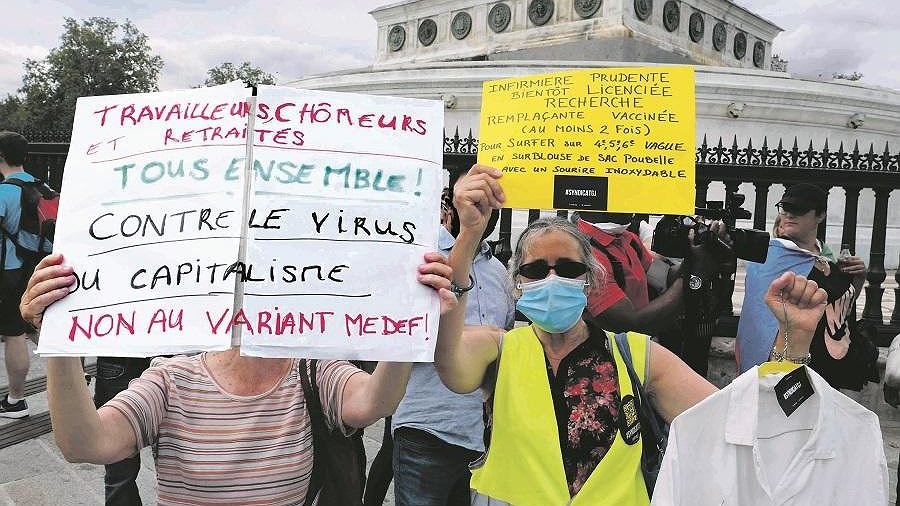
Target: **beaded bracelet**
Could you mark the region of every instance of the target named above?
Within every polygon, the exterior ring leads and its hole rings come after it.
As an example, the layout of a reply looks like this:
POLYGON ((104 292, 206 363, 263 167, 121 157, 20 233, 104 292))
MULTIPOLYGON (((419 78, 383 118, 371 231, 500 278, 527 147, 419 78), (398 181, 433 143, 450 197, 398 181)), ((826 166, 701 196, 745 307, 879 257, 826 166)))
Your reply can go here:
POLYGON ((790 357, 780 352, 773 346, 771 353, 771 357, 773 361, 787 361, 798 364, 803 365, 808 365, 811 358, 811 354, 809 353, 802 357, 790 357))

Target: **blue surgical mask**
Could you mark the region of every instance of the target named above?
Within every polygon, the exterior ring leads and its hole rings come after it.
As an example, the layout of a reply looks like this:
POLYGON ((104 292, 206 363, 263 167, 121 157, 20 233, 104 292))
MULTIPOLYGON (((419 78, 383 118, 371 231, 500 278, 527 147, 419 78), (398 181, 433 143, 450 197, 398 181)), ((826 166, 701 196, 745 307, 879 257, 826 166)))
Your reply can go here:
POLYGON ((585 280, 562 278, 552 274, 544 279, 532 282, 518 284, 517 288, 522 290, 522 295, 516 303, 516 308, 532 321, 538 328, 550 333, 563 333, 575 326, 580 318, 587 304, 587 300, 584 290, 586 284, 585 280))

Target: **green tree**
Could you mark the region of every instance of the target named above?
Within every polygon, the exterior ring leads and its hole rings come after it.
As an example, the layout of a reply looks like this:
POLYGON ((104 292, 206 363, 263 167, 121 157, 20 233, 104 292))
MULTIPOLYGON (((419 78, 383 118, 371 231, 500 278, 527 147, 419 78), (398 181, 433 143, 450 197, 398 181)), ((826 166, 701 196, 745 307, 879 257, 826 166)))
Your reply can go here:
POLYGON ((219 85, 238 80, 242 81, 248 86, 253 86, 261 84, 266 84, 271 85, 275 84, 275 80, 274 76, 251 64, 245 61, 238 68, 231 62, 223 63, 212 68, 207 71, 208 77, 201 86, 212 86, 219 85))
POLYGON ((152 53, 146 36, 127 19, 123 24, 104 17, 95 17, 80 21, 66 17, 60 45, 52 50, 44 60, 26 60, 22 87, 19 91, 22 101, 23 118, 28 128, 40 130, 67 130, 71 128, 77 98, 85 96, 148 92, 158 91, 158 77, 163 64, 162 58, 152 53))
POLYGON ((25 122, 23 118, 22 100, 16 95, 8 94, 6 98, 0 101, 0 131, 5 130, 20 131, 25 129, 25 122))

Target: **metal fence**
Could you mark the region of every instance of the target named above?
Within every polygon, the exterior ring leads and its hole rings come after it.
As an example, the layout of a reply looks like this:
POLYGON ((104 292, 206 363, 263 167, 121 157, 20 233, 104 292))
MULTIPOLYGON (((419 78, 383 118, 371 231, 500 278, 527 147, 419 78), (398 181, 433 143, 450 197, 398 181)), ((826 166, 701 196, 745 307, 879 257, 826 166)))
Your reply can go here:
MULTIPOLYGON (((863 317, 878 326, 883 341, 900 332, 900 307, 895 303, 889 315, 884 313, 882 306, 887 275, 885 268, 886 233, 889 227, 900 228, 900 223, 888 223, 888 208, 892 190, 900 188, 900 151, 891 152, 887 145, 882 148, 871 145, 861 151, 857 144, 850 149, 841 144, 836 150, 830 148, 827 139, 821 149, 816 149, 811 141, 805 149, 800 149, 796 138, 789 148, 780 141, 772 148, 765 137, 756 148, 751 139, 746 146, 738 145, 736 138, 728 143, 721 138, 714 144, 709 144, 705 138, 696 151, 696 168, 697 206, 704 206, 711 183, 723 183, 726 193, 735 193, 743 182, 752 184, 755 194, 752 211, 754 228, 763 229, 767 222, 769 188, 774 184, 788 185, 803 181, 814 181, 828 190, 842 188, 846 196, 843 212, 842 243, 847 244, 855 251, 857 233, 860 192, 865 189, 874 190, 875 202, 868 265, 866 300, 863 317)), ((30 153, 25 167, 30 172, 59 190, 68 150, 69 132, 22 132, 30 141, 30 153)), ((478 142, 470 130, 464 137, 456 130, 452 135, 444 137, 444 166, 451 174, 451 179, 467 170, 476 161, 478 142)), ((510 259, 513 211, 505 208, 501 213, 499 228, 500 240, 495 254, 504 262, 510 259)), ((529 222, 537 218, 541 210, 527 210, 529 222)), ((900 288, 896 288, 894 300, 900 299, 900 288)), ((820 236, 824 238, 826 222, 820 229, 820 236)), ((894 278, 900 286, 900 269, 894 278)))
MULTIPOLYGON (((888 206, 892 190, 900 188, 900 151, 891 152, 889 146, 860 150, 858 144, 849 149, 842 144, 835 150, 830 149, 827 139, 821 149, 816 149, 811 141, 806 149, 800 149, 796 138, 788 148, 779 140, 776 146, 770 147, 766 137, 755 148, 751 139, 746 146, 739 146, 735 137, 729 144, 721 138, 713 145, 704 138, 696 153, 696 205, 704 208, 711 183, 724 184, 726 194, 735 194, 743 183, 750 183, 756 192, 752 206, 754 228, 765 229, 769 213, 775 211, 767 205, 770 187, 774 184, 790 185, 799 182, 815 182, 828 191, 842 187, 846 196, 843 212, 842 244, 849 244, 852 251, 856 250, 860 191, 867 189, 874 191, 875 201, 868 265, 866 300, 863 317, 878 327, 882 345, 887 345, 890 338, 900 332, 900 306, 895 303, 890 314, 884 314, 882 303, 884 298, 886 234, 889 226, 900 229, 900 223, 888 223, 888 206)), ((458 131, 444 138, 444 163, 453 178, 473 164, 477 156, 478 140, 470 132, 462 137, 458 131)), ((497 257, 506 263, 511 255, 513 210, 503 209, 499 225, 500 241, 496 248, 497 257)), ((725 334, 733 333, 735 327, 733 319, 723 318, 725 334)), ((529 222, 538 218, 540 210, 527 210, 529 222)), ((818 233, 824 239, 827 223, 823 222, 818 233)), ((894 300, 900 299, 900 288, 896 288, 894 300)), ((894 277, 900 286, 900 269, 894 277)))

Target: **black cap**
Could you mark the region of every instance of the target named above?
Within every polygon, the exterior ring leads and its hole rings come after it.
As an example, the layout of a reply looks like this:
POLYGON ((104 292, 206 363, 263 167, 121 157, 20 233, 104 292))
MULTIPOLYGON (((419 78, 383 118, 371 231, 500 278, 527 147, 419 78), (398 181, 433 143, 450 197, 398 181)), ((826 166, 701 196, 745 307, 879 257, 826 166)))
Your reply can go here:
POLYGON ((827 206, 827 194, 821 187, 807 183, 798 183, 788 187, 779 203, 785 203, 792 204, 803 209, 810 209, 819 212, 824 211, 827 206))

